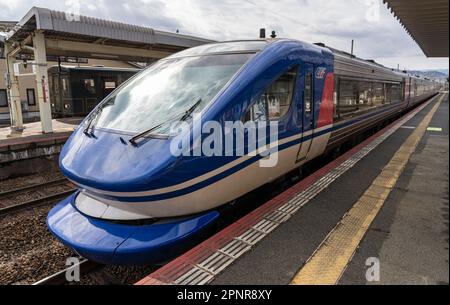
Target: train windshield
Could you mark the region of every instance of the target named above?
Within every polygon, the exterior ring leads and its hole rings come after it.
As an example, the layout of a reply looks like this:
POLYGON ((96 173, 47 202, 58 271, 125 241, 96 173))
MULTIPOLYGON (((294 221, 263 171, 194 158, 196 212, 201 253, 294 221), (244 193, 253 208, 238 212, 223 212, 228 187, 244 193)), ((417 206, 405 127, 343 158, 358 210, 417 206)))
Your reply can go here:
POLYGON ((97 127, 134 133, 140 133, 152 129, 152 134, 165 135, 170 134, 170 129, 165 122, 169 122, 174 115, 188 111, 196 102, 195 112, 199 112, 205 108, 238 71, 255 53, 249 54, 232 54, 212 55, 165 59, 158 62, 139 74, 133 79, 115 92, 102 103, 98 112, 98 116, 95 120, 97 127), (155 126, 161 126, 155 130, 155 126))

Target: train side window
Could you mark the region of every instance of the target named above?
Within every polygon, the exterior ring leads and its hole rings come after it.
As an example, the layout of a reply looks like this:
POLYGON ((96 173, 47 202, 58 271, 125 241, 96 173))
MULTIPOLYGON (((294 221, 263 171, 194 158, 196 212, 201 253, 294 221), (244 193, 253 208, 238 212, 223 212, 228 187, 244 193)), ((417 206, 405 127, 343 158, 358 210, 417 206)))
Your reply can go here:
POLYGON ((307 73, 305 80, 305 105, 305 112, 309 114, 310 113, 312 112, 313 96, 313 77, 312 73, 307 73))
POLYGON ((114 81, 105 81, 105 89, 115 89, 116 87, 116 82, 114 81))
POLYGON ((386 101, 385 94, 385 84, 380 82, 376 82, 372 84, 373 94, 372 106, 377 107, 384 105, 386 101))
POLYGON ((357 111, 363 111, 373 107, 374 105, 374 96, 373 92, 372 83, 364 81, 360 81, 362 82, 359 82, 359 98, 357 107, 357 111))
POLYGON ((358 82, 353 80, 341 80, 339 87, 338 110, 338 117, 340 118, 345 117, 357 111, 358 107, 359 97, 358 86, 358 82))
POLYGON ((262 95, 257 98, 245 116, 245 122, 252 121, 258 122, 259 121, 277 121, 283 118, 289 110, 292 103, 294 93, 295 83, 298 68, 296 67, 283 75, 274 82, 262 95))
POLYGON ((5 89, 0 89, 0 107, 8 107, 7 92, 5 89))
POLYGON ((83 80, 84 88, 91 94, 95 94, 95 83, 94 79, 85 79, 83 80))
POLYGON ((402 88, 401 84, 393 84, 390 83, 386 84, 386 99, 388 103, 396 103, 401 101, 402 97, 402 88))
POLYGON ((63 75, 65 76, 61 76, 61 88, 62 96, 65 97, 69 97, 69 80, 67 75, 63 75))

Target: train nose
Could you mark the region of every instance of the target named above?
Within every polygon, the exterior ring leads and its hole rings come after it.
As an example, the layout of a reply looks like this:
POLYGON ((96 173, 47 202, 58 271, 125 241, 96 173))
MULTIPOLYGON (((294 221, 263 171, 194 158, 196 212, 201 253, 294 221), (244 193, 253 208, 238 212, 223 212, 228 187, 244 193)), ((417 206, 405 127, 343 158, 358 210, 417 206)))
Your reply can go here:
POLYGON ((195 243, 218 218, 219 212, 213 211, 188 217, 156 221, 139 225, 128 222, 117 223, 90 217, 80 212, 74 204, 77 193, 62 202, 52 209, 47 218, 47 224, 50 232, 64 244, 85 258, 98 263, 118 265, 142 265, 158 263, 179 255, 195 243))
POLYGON ((99 190, 113 192, 138 192, 147 191, 154 180, 158 178, 159 173, 167 169, 168 165, 177 159, 170 154, 170 141, 165 139, 152 139, 140 147, 135 147, 127 141, 129 136, 99 130, 95 131, 95 137, 89 137, 79 130, 72 135, 64 147, 60 157, 60 167, 63 174, 78 185, 99 190))

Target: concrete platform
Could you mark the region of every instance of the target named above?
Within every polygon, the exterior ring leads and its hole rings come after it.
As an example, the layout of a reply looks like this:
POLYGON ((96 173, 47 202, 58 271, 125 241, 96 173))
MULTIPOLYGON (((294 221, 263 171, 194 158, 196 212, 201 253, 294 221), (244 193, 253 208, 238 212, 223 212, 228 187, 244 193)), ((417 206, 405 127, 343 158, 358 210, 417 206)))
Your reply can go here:
POLYGON ((426 132, 400 178, 368 232, 360 247, 339 283, 345 284, 366 284, 365 273, 365 260, 369 257, 378 257, 380 261, 381 273, 380 284, 449 284, 449 168, 449 106, 448 99, 441 104, 440 108, 433 118, 430 124, 431 129, 426 132), (441 127, 442 131, 434 131, 441 127))
POLYGON ((16 133, 11 136, 11 127, 6 127, 0 128, 0 147, 4 147, 7 145, 11 145, 29 143, 34 141, 34 140, 47 138, 47 139, 67 133, 72 133, 75 129, 80 123, 84 119, 80 118, 65 118, 61 119, 57 119, 53 120, 53 126, 54 132, 51 134, 42 134, 41 129, 41 122, 36 122, 24 124, 25 130, 21 133, 16 133))
POLYGON ((437 97, 397 121, 290 189, 273 199, 257 210, 142 280, 138 285, 173 284, 254 285, 325 284, 449 284, 448 218, 449 131, 448 94, 437 97))
POLYGON ((34 171, 47 166, 42 164, 42 162, 34 162, 40 158, 56 158, 60 152, 62 147, 68 138, 81 122, 82 118, 66 118, 62 119, 53 120, 53 124, 54 132, 50 134, 42 134, 40 122, 24 124, 25 130, 21 133, 14 133, 11 137, 11 128, 8 127, 0 128, 0 179, 6 179, 14 175, 21 175, 34 173, 34 171))

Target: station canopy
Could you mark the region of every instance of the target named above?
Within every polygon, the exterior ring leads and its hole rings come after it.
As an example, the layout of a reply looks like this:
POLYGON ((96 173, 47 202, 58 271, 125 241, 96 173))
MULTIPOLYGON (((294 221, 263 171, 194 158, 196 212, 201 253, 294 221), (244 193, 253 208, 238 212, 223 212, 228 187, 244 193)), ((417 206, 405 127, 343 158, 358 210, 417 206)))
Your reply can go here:
MULTIPOLYGON (((147 61, 162 58, 185 49, 214 41, 197 37, 155 30, 151 28, 89 17, 73 15, 44 8, 33 7, 18 23, 8 35, 6 41, 16 45, 24 46, 30 43, 33 33, 37 31, 41 32, 45 35, 47 55, 56 56, 70 56, 90 58, 130 61, 147 61)), ((33 54, 26 48, 22 48, 21 54, 33 54)))
POLYGON ((406 30, 419 45, 427 57, 449 57, 449 0, 383 0, 388 6, 406 30))

